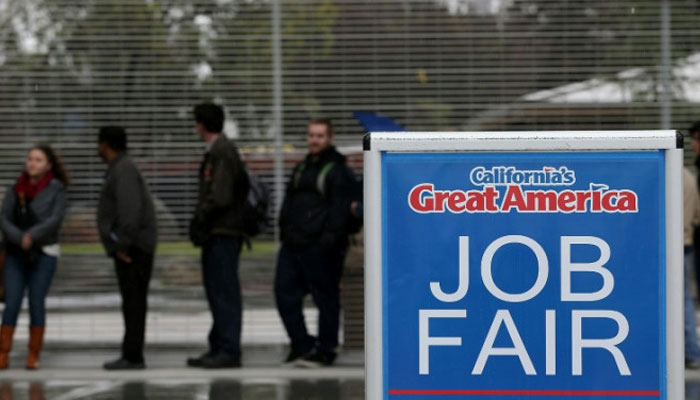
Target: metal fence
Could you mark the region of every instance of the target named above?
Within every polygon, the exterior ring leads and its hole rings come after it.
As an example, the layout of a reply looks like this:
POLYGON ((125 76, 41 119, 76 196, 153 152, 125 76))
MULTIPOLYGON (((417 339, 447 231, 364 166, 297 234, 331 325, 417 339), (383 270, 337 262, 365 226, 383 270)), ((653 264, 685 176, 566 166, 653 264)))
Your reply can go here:
MULTIPOLYGON (((286 174, 304 154, 304 130, 308 119, 321 116, 335 119, 339 144, 359 173, 361 169, 360 141, 364 131, 351 115, 354 110, 380 112, 412 130, 633 129, 684 128, 697 117, 700 88, 700 27, 696 0, 376 0, 311 0, 305 1, 217 0, 0 0, 0 186, 10 185, 20 171, 26 149, 36 141, 51 141, 63 156, 75 181, 69 192, 70 208, 62 236, 64 253, 49 302, 49 341, 118 342, 120 322, 113 317, 118 305, 113 272, 96 241, 94 213, 104 168, 96 154, 95 142, 100 125, 121 124, 129 131, 131 152, 143 170, 158 207, 161 242, 153 284, 149 341, 204 340, 202 325, 206 325, 206 306, 200 283, 197 251, 186 244, 186 227, 195 202, 196 171, 204 147, 194 133, 191 106, 203 100, 215 100, 227 108, 226 133, 237 142, 247 163, 274 189, 273 196, 279 201, 286 174)), ((283 341, 283 336, 269 336, 280 329, 270 295, 275 256, 272 228, 253 252, 245 253, 242 273, 249 328, 248 338, 283 341)), ((361 292, 361 274, 348 274, 356 280, 345 285, 356 300, 361 292)))

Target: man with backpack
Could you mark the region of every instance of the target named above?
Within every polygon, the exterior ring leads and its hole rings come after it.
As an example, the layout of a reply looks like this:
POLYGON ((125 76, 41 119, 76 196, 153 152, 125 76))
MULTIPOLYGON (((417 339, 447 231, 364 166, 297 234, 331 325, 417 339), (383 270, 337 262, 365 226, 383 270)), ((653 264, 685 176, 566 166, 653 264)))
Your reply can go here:
POLYGON ((187 359, 188 366, 207 368, 240 368, 241 353, 240 342, 242 318, 242 300, 238 273, 239 257, 242 245, 246 238, 244 217, 249 185, 247 174, 236 147, 222 132, 224 123, 224 113, 221 107, 212 103, 202 103, 193 108, 197 131, 206 144, 206 152, 199 171, 198 201, 190 229, 190 239, 197 246, 203 247, 201 256, 203 281, 213 321, 208 340, 210 349, 199 357, 187 359))
POLYGON ((305 159, 295 167, 287 187, 279 221, 282 244, 279 254, 275 280, 275 294, 279 313, 291 342, 291 349, 285 363, 306 367, 328 366, 334 362, 337 354, 340 305, 340 282, 348 239, 352 178, 344 157, 333 146, 334 133, 331 121, 324 119, 310 121, 307 127, 307 143, 309 152, 305 159), (319 330, 317 339, 308 333, 303 314, 303 301, 307 293, 311 295, 319 311, 319 330))

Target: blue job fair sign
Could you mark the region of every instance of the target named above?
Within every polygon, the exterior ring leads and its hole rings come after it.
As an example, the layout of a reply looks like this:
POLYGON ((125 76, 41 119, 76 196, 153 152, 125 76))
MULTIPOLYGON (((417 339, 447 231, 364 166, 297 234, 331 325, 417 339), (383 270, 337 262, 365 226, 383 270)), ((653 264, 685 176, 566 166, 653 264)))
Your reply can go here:
POLYGON ((666 238, 664 220, 664 151, 639 151, 633 152, 421 154, 389 153, 382 154, 382 230, 383 374, 385 399, 485 396, 489 398, 537 397, 558 398, 582 397, 595 398, 665 398, 666 373, 665 320, 666 238))

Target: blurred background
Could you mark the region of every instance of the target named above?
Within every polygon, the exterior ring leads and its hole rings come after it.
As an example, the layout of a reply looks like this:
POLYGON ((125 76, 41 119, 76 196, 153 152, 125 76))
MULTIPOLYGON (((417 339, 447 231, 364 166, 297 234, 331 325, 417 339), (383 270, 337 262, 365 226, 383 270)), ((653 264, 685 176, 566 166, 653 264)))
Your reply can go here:
MULTIPOLYGON (((365 130, 352 115, 357 110, 380 114, 413 131, 579 130, 684 129, 700 116, 700 1, 694 0, 244 0, 0 0, 0 187, 11 185, 19 174, 27 148, 36 141, 51 141, 64 157, 75 184, 70 188, 70 209, 62 232, 63 254, 49 299, 47 340, 54 346, 114 347, 121 339, 122 328, 114 270, 96 240, 95 208, 105 168, 96 154, 96 133, 101 125, 122 124, 130 134, 130 152, 143 170, 158 206, 161 242, 152 283, 148 344, 175 345, 203 345, 210 319, 201 286, 198 251, 187 243, 186 229, 195 201, 196 173, 204 147, 195 134, 191 111, 195 103, 210 99, 224 106, 228 115, 225 133, 236 141, 249 167, 267 182, 278 201, 291 167, 305 155, 305 126, 310 118, 329 117, 336 123, 337 143, 359 175, 362 168, 361 140, 365 130)), ((274 223, 243 257, 241 273, 245 299, 244 342, 250 344, 280 344, 286 342, 271 296, 276 247, 274 223)), ((362 267, 348 267, 344 283, 345 320, 344 337, 346 348, 362 347, 362 267)), ((26 336, 25 321, 18 334, 26 336)))

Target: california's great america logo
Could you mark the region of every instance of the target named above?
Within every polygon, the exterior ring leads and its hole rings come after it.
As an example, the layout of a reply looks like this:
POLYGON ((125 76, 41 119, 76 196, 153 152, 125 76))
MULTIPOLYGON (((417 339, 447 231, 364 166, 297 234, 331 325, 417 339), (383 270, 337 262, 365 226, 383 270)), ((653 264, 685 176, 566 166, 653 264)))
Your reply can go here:
POLYGON ((470 183, 481 188, 472 190, 448 189, 437 189, 433 183, 421 183, 413 187, 408 194, 408 202, 411 209, 418 213, 506 213, 514 211, 520 213, 637 213, 639 208, 637 193, 629 189, 614 189, 605 184, 590 182, 586 189, 577 189, 563 188, 576 183, 576 172, 566 167, 555 168, 546 166, 539 170, 521 170, 508 166, 499 166, 490 168, 480 167, 473 168, 469 175, 470 183), (537 189, 529 189, 525 187, 541 187, 537 189))

